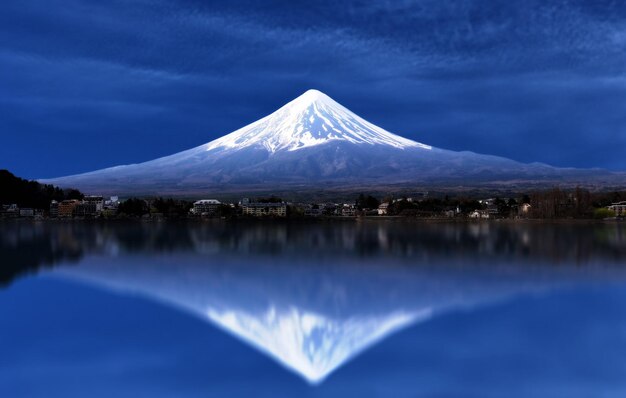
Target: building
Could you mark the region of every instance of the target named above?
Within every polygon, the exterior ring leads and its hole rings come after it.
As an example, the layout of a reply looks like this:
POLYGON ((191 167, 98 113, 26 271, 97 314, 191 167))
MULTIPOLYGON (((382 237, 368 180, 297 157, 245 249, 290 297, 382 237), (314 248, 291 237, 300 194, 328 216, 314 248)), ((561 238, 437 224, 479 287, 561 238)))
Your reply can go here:
POLYGON ((58 212, 59 204, 56 200, 52 200, 50 204, 49 210, 49 214, 51 218, 55 218, 58 217, 58 212))
POLYGON ((104 208, 107 209, 117 209, 117 208, 119 205, 120 201, 118 196, 111 196, 110 198, 104 201, 104 208))
POLYGON ((304 215, 308 217, 318 217, 323 215, 325 209, 323 204, 313 204, 304 207, 304 215))
POLYGON ((286 217, 286 205, 284 202, 274 203, 265 203, 261 202, 253 203, 241 201, 242 213, 244 215, 259 217, 267 216, 282 217, 286 217))
POLYGON ((20 208, 19 213, 20 217, 33 217, 35 216, 35 212, 33 208, 20 208))
POLYGON ((613 211, 617 217, 625 217, 626 215, 626 201, 624 201, 620 202, 614 203, 609 206, 608 205, 608 209, 613 211))
POLYGON ((531 205, 528 203, 522 203, 518 208, 518 215, 521 216, 525 217, 529 216, 529 215, 531 211, 531 205))
POLYGON ((474 219, 489 219, 490 217, 489 211, 487 210, 474 210, 473 212, 469 213, 469 216, 467 217, 474 219))
POLYGON ((354 204, 343 204, 340 211, 340 215, 343 216, 350 217, 354 217, 356 214, 356 208, 354 204))
POLYGON ((203 216, 215 214, 218 208, 222 204, 218 200, 212 199, 205 199, 194 202, 193 207, 190 211, 193 215, 203 216))
POLYGON ((454 218, 456 215, 457 214, 455 210, 451 209, 450 209, 443 211, 443 215, 448 218, 454 218))
POLYGON ((85 204, 94 204, 96 207, 96 212, 101 212, 104 208, 104 206, 105 202, 103 197, 101 196, 85 196, 83 200, 84 205, 85 204))
POLYGON ((73 200, 64 200, 59 203, 58 204, 58 217, 72 217, 74 212, 75 207, 81 202, 75 199, 71 199, 73 200))
POLYGON ((102 210, 98 211, 98 204, 93 201, 84 201, 79 203, 75 206, 73 211, 73 215, 77 217, 93 217, 99 214, 102 210))
POLYGON ((114 216, 117 212, 118 207, 120 202, 118 196, 111 196, 110 198, 104 201, 103 211, 103 215, 108 216, 114 216))
POLYGON ((387 215, 388 213, 388 211, 389 203, 386 202, 381 204, 378 207, 378 215, 387 215))
POLYGON ((490 216, 491 217, 497 217, 499 214, 499 210, 498 206, 492 204, 487 206, 487 210, 486 210, 490 216))
POLYGON ((488 199, 484 199, 478 200, 479 203, 486 206, 493 206, 495 203, 496 199, 494 198, 486 198, 488 199))
POLYGON ((19 210, 20 210, 17 204, 12 204, 10 205, 2 205, 0 209, 0 217, 5 218, 9 218, 18 217, 19 215, 19 210))

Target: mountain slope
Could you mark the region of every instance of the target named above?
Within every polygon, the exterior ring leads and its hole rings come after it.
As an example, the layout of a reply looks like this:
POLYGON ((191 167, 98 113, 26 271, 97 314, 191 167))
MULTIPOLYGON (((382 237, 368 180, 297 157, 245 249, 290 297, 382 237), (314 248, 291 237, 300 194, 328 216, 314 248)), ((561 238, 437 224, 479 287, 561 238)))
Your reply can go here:
POLYGON ((310 90, 273 113, 236 131, 201 146, 169 156, 143 163, 109 168, 88 173, 46 180, 43 182, 75 187, 87 192, 130 194, 197 194, 211 190, 222 193, 298 189, 337 189, 348 190, 371 186, 459 185, 468 186, 520 183, 546 184, 565 183, 588 185, 624 184, 624 175, 598 170, 585 170, 554 168, 543 164, 524 164, 500 157, 442 150, 395 135, 364 120, 319 91, 310 90))

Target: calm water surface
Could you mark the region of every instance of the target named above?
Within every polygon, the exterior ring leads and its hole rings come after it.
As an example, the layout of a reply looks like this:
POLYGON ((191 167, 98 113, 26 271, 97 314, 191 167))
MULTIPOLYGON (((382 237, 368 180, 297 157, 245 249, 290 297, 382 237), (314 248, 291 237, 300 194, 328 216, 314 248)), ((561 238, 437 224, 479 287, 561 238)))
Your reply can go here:
POLYGON ((394 221, 334 222, 300 224, 278 223, 1 223, 0 233, 0 397, 319 397, 626 397, 626 225, 618 224, 407 223, 394 221))

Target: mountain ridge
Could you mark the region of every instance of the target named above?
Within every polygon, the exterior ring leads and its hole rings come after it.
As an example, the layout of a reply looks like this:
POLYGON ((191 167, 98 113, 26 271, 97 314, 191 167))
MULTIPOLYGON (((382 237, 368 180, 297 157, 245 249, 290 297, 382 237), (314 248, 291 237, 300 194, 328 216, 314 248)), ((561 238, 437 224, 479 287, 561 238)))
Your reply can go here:
POLYGON ((456 152, 434 147, 396 135, 363 119, 318 90, 309 90, 270 114, 231 133, 191 149, 145 162, 108 168, 71 176, 40 180, 58 185, 75 187, 87 192, 126 194, 147 194, 192 195, 207 191, 238 192, 289 189, 349 189, 370 185, 416 187, 459 185, 469 187, 485 186, 538 185, 624 186, 626 174, 593 169, 557 168, 539 163, 521 163, 505 158, 466 151, 456 152))

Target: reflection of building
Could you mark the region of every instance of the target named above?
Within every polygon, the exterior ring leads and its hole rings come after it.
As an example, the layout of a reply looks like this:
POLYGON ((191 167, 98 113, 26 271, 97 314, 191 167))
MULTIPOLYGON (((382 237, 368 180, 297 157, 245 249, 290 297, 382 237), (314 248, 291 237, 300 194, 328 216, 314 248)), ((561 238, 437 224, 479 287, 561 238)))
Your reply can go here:
POLYGON ((77 200, 74 199, 70 200, 65 200, 61 201, 58 205, 58 216, 61 217, 72 217, 75 208, 80 202, 77 200))
POLYGON ((257 203, 242 203, 242 211, 243 215, 256 216, 269 216, 286 217, 286 204, 281 202, 282 203, 264 203, 261 202, 257 203))
POLYGON ((205 199, 194 202, 193 207, 191 210, 192 214, 197 215, 210 215, 215 213, 218 208, 221 204, 218 200, 212 199, 205 199))
POLYGON ((612 205, 608 206, 608 209, 614 211, 616 216, 621 217, 626 216, 626 201, 622 201, 622 202, 613 203, 612 205))

